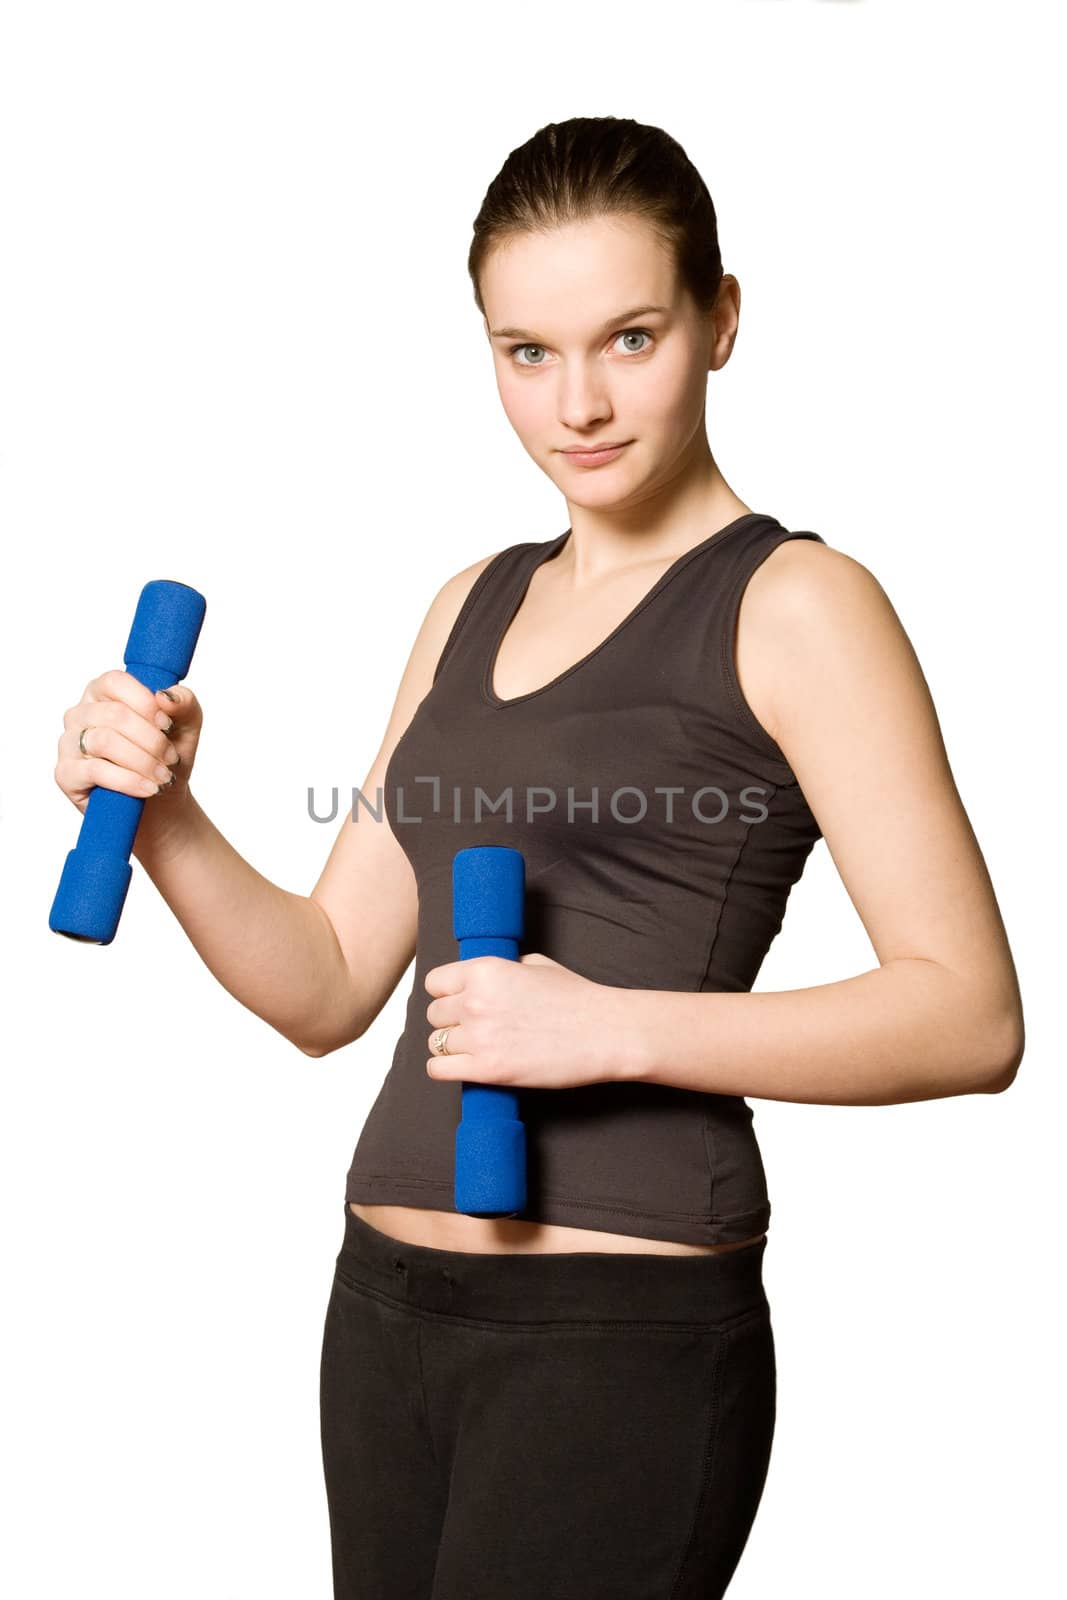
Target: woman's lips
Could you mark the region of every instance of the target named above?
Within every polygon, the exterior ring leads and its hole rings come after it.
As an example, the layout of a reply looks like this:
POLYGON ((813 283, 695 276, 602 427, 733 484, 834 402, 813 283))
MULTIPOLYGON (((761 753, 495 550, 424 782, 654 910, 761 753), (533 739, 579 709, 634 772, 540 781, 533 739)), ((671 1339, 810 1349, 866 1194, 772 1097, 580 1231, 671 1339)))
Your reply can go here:
POLYGON ((566 450, 562 452, 570 462, 584 466, 594 466, 615 459, 627 445, 631 441, 627 441, 615 447, 603 450, 588 451, 582 450, 566 450))

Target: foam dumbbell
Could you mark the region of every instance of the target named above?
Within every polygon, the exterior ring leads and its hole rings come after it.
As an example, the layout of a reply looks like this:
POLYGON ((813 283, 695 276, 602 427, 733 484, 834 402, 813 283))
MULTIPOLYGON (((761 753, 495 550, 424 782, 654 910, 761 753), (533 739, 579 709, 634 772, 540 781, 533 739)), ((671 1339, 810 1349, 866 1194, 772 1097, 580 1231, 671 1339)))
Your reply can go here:
MULTIPOLYGON (((91 791, 75 847, 68 852, 49 917, 49 929, 71 938, 104 945, 109 944, 115 935, 133 872, 129 860, 145 799, 98 786, 91 791)), ((204 597, 192 587, 173 580, 152 580, 142 588, 124 655, 125 669, 153 692, 177 682, 187 674, 207 607, 204 597)))
MULTIPOLYGON (((486 1217, 513 1216, 526 1206, 526 1155, 525 1128, 520 1116, 518 1091, 509 1087, 463 1082, 461 1093, 461 1119, 456 1129, 455 1150, 454 1202, 457 1212, 486 1217)), ((505 846, 477 846, 458 851, 453 862, 453 926, 461 960, 489 954, 518 961, 518 944, 524 929, 525 866, 522 853, 505 846)))

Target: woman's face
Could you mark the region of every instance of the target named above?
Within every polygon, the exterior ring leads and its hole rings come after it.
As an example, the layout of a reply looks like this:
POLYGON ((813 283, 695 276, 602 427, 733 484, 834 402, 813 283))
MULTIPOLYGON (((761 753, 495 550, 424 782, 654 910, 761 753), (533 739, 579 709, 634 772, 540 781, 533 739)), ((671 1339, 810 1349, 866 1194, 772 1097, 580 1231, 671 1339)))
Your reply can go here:
POLYGON ((639 503, 709 453, 704 426, 708 371, 726 363, 736 334, 738 299, 736 279, 724 277, 713 316, 702 316, 678 282, 671 254, 639 218, 600 217, 540 234, 524 234, 492 249, 486 261, 480 284, 499 393, 506 413, 525 449, 568 499, 586 505, 639 503), (570 447, 618 443, 626 447, 601 464, 584 465, 564 452, 570 447))

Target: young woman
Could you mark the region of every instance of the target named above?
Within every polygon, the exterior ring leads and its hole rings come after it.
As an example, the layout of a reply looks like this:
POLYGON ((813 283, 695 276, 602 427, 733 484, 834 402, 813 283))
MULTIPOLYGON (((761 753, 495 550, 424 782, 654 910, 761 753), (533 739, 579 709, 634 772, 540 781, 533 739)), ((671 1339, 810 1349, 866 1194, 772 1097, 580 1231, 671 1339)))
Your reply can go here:
POLYGON ((337 1596, 445 1600, 722 1596, 744 1547, 763 1491, 775 1421, 775 1350, 761 1270, 771 1209, 746 1095, 830 1104, 877 1104, 1006 1088, 1022 1057, 1023 1023, 1014 967, 988 875, 952 779, 925 679, 889 601, 861 563, 745 504, 723 479, 704 431, 707 377, 728 361, 739 324, 739 283, 722 272, 712 198, 680 146, 663 131, 622 118, 580 118, 543 128, 505 161, 477 216, 469 266, 504 408, 526 451, 563 493, 570 524, 558 538, 507 545, 446 581, 428 610, 406 667, 383 743, 310 897, 287 893, 257 874, 212 826, 187 787, 203 719, 187 684, 155 697, 124 672, 102 674, 66 714, 55 777, 82 809, 93 785, 168 797, 145 810, 135 851, 205 961, 234 996, 313 1057, 365 1034, 415 957, 406 1025, 347 1174, 345 1229, 326 1316, 321 1369, 322 1438, 337 1596), (877 970, 810 990, 749 992, 816 838, 824 837, 879 956, 877 970), (453 1146, 464 1081, 522 1088, 530 1199, 523 1216, 494 1220, 454 1211, 453 1146), (526 860, 527 920, 523 959, 458 961, 451 923, 451 860, 473 843, 513 845, 526 860))

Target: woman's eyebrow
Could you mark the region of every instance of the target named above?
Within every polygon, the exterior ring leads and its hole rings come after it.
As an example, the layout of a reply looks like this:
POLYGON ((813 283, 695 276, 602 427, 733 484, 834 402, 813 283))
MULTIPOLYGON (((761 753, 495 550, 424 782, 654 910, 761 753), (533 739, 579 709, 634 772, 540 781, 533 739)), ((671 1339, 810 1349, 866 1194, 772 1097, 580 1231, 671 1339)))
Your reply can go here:
MULTIPOLYGON (((622 311, 608 319, 597 332, 605 332, 617 323, 658 312, 668 312, 670 308, 663 305, 643 305, 622 311)), ((505 327, 489 331, 491 337, 519 338, 537 342, 537 335, 527 330, 513 327, 505 327)))

